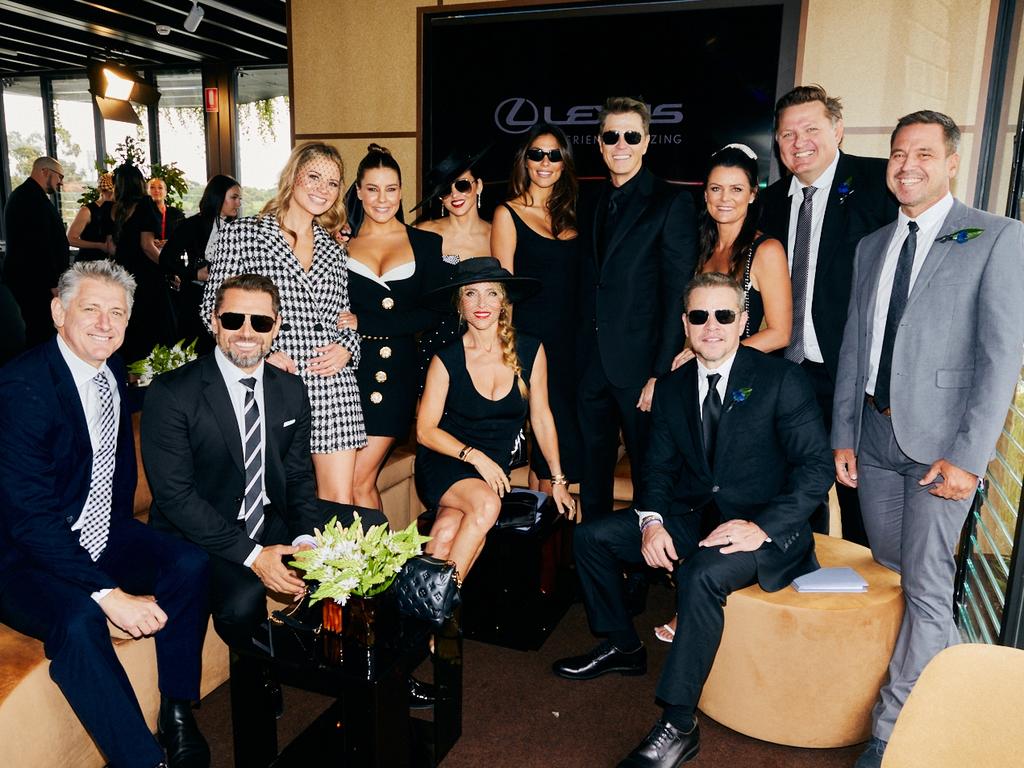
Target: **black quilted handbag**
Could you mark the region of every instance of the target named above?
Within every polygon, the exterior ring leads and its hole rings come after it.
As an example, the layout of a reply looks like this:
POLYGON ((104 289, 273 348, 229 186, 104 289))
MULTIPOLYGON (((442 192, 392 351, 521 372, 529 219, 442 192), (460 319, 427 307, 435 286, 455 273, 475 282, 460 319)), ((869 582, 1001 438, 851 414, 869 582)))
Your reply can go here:
POLYGON ((408 560, 396 579, 395 586, 399 610, 403 615, 422 620, 439 627, 448 619, 461 600, 456 567, 452 561, 445 561, 426 555, 419 555, 408 560))

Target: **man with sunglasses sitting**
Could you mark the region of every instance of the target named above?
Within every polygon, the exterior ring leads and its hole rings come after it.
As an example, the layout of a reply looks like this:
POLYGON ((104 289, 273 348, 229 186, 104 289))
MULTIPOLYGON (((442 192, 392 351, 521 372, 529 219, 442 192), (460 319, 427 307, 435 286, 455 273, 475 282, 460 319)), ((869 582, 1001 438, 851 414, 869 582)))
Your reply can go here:
MULTIPOLYGON (((254 632, 266 618, 266 592, 295 597, 304 591, 304 581, 284 564, 310 534, 333 515, 350 523, 353 509, 317 500, 310 450, 310 406, 302 379, 263 362, 281 325, 279 293, 273 282, 264 276, 247 274, 226 279, 217 291, 211 323, 217 346, 213 353, 155 379, 147 392, 141 427, 142 457, 154 499, 150 520, 153 526, 191 540, 210 554, 210 603, 216 630, 231 646, 250 646, 254 632)), ((359 509, 364 524, 386 522, 378 511, 359 509)))
POLYGON ((642 163, 650 142, 650 111, 645 103, 626 97, 609 98, 600 114, 599 141, 609 177, 594 205, 580 204, 581 291, 580 380, 578 408, 584 454, 581 482, 581 499, 585 525, 612 511, 614 474, 621 431, 635 478, 642 472, 656 377, 669 371, 674 354, 682 347, 682 333, 678 319, 682 311, 681 295, 696 266, 696 227, 692 195, 655 177, 642 163))
POLYGON ((608 638, 588 654, 555 662, 554 673, 571 680, 590 679, 609 672, 645 674, 647 654, 633 626, 621 589, 622 563, 646 564, 676 572, 678 623, 675 638, 657 688, 657 699, 665 705, 663 716, 636 749, 618 765, 631 768, 673 768, 694 758, 700 749, 695 710, 718 649, 724 624, 724 605, 729 593, 755 583, 772 592, 817 567, 808 519, 832 481, 829 445, 811 384, 797 365, 738 344, 745 320, 743 289, 728 276, 709 272, 693 279, 686 288, 684 325, 696 358, 659 379, 653 406, 651 438, 636 505, 638 517, 613 515, 578 529, 575 539, 577 565, 592 631, 608 638), (714 529, 701 540, 701 519, 714 529))

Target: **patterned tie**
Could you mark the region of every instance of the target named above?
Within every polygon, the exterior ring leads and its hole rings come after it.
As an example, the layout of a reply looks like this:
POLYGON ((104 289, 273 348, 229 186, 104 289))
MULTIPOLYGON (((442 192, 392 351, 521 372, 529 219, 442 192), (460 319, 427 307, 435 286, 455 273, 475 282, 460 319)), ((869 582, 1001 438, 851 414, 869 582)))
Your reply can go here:
POLYGON ((892 358, 896 334, 909 297, 910 282, 916 251, 916 234, 919 228, 916 222, 908 221, 909 232, 901 248, 894 277, 887 315, 875 386, 874 396, 876 407, 880 412, 890 408, 892 358))
POLYGON ((804 198, 798 213, 792 268, 793 324, 790 343, 784 353, 785 359, 798 363, 805 360, 804 335, 810 255, 810 245, 813 210, 813 197, 818 188, 811 186, 803 187, 804 198))
POLYGON ((251 377, 239 380, 246 388, 244 403, 244 422, 245 434, 243 438, 243 454, 245 470, 245 491, 242 517, 244 521, 247 535, 256 542, 261 536, 260 530, 264 522, 263 501, 263 466, 261 446, 262 439, 259 408, 255 398, 256 379, 251 377))
POLYGON ((101 370, 92 380, 96 385, 99 397, 100 415, 99 425, 100 431, 99 445, 93 457, 90 486, 83 513, 84 520, 80 535, 80 543, 94 562, 98 560, 106 545, 109 533, 112 497, 112 485, 115 467, 116 435, 116 421, 110 384, 105 373, 101 370))
POLYGON ((716 385, 722 376, 717 373, 707 375, 708 391, 703 401, 702 410, 702 423, 704 444, 707 461, 709 466, 713 467, 717 429, 722 407, 722 402, 716 385))

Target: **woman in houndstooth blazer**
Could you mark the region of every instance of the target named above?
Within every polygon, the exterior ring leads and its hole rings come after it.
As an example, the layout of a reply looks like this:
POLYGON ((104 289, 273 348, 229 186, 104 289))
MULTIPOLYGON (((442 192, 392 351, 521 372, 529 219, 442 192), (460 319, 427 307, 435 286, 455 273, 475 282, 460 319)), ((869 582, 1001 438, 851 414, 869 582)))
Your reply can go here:
POLYGON ((218 286, 229 276, 251 272, 271 278, 280 290, 282 323, 268 362, 302 377, 307 387, 312 411, 311 447, 319 497, 341 503, 351 504, 356 450, 367 443, 355 373, 359 360, 359 336, 354 330, 338 328, 339 313, 348 312, 347 253, 334 237, 347 220, 340 192, 343 187, 343 164, 338 151, 328 145, 310 142, 295 147, 281 175, 277 195, 266 204, 258 216, 242 218, 226 227, 220 236, 200 312, 208 327, 218 286))

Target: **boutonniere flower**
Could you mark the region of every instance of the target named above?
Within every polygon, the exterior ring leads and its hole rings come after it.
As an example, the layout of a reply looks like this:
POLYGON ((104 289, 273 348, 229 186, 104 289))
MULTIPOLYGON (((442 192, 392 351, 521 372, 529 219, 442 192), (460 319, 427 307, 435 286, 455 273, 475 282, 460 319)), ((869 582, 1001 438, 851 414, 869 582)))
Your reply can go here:
POLYGON ((981 235, 985 230, 978 228, 966 228, 941 236, 935 240, 939 243, 954 242, 962 244, 981 235))
POLYGON ((752 387, 739 387, 731 392, 729 404, 727 410, 731 410, 736 404, 741 404, 749 398, 752 392, 752 387))
POLYGON ((851 175, 837 186, 836 190, 839 196, 839 203, 844 204, 847 198, 855 192, 853 185, 854 178, 851 175))

